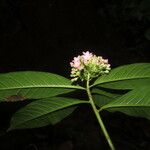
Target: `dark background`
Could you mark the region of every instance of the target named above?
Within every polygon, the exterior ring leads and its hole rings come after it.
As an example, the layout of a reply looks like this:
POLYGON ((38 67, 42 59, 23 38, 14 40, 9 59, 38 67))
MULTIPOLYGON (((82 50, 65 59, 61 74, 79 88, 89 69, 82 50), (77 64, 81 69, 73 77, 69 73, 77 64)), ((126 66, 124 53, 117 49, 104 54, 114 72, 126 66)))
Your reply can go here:
MULTIPOLYGON (((73 57, 79 54, 83 51, 89 50, 97 55, 101 55, 108 59, 112 66, 113 67, 125 64, 141 62, 149 62, 150 38, 150 0, 71 0, 12 0, 0 0, 0 7, 0 72, 3 73, 12 71, 29 70, 47 71, 63 75, 69 78, 70 70, 69 63, 73 57)), ((54 127, 48 127, 39 129, 29 130, 15 131, 11 133, 5 133, 5 129, 8 127, 11 114, 11 110, 4 111, 1 106, 1 119, 0 146, 0 150, 34 149, 32 150, 63 149, 71 150, 71 148, 80 150, 81 149, 91 149, 95 150, 100 149, 107 149, 107 145, 103 136, 100 137, 97 122, 93 118, 91 113, 83 108, 82 112, 78 111, 73 114, 71 119, 67 119, 54 127), (89 113, 89 118, 87 119, 85 115, 89 113), (81 119, 77 118, 81 115, 81 119)), ((105 113, 104 116, 112 133, 112 137, 118 149, 134 149, 150 150, 150 134, 149 121, 139 118, 130 117, 120 114, 116 114, 114 115, 105 113)))

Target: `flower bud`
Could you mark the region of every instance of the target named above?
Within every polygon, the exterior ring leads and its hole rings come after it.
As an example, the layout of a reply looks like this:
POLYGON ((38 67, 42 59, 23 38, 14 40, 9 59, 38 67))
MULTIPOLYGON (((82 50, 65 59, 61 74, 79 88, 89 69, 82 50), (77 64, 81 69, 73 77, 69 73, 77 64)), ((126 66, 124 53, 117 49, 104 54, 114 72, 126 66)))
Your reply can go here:
POLYGON ((108 74, 111 69, 110 66, 110 64, 108 64, 108 59, 104 59, 100 56, 93 55, 93 54, 88 51, 87 52, 83 52, 83 54, 76 57, 74 57, 74 58, 70 64, 71 68, 72 66, 71 73, 71 77, 72 77, 71 81, 73 82, 78 80, 79 78, 82 82, 84 80, 88 80, 88 77, 91 77, 89 78, 90 80, 104 74, 108 74))

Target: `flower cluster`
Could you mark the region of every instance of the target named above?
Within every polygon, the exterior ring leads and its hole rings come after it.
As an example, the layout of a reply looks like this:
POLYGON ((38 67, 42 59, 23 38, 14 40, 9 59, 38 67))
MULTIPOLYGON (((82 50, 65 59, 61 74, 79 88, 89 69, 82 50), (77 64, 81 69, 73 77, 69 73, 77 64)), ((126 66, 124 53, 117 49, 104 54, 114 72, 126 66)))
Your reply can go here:
POLYGON ((103 59, 101 56, 97 56, 93 54, 88 51, 87 52, 83 52, 83 54, 76 57, 74 57, 74 58, 70 64, 72 68, 71 70, 71 74, 72 80, 73 82, 78 80, 79 78, 82 82, 84 80, 88 80, 88 76, 91 81, 91 79, 99 76, 105 74, 109 73, 109 72, 111 68, 110 69, 110 64, 108 64, 108 60, 107 59, 103 59))

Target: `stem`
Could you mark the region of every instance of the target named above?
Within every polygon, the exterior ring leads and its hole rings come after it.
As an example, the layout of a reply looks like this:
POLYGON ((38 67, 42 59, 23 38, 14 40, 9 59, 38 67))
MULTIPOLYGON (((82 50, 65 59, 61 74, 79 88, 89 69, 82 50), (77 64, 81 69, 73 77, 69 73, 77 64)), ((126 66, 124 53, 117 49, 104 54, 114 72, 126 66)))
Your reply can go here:
POLYGON ((90 91, 89 80, 90 80, 90 76, 88 76, 87 85, 86 85, 88 97, 89 97, 89 101, 92 107, 96 117, 101 128, 107 141, 109 145, 111 150, 115 150, 115 148, 111 140, 109 135, 103 122, 100 115, 98 110, 95 105, 90 91))

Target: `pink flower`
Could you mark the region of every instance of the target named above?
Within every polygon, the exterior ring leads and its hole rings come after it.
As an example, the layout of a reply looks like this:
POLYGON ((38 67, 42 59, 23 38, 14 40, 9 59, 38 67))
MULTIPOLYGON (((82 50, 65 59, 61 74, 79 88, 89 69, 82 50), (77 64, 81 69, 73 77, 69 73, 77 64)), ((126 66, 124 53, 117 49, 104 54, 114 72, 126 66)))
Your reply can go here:
POLYGON ((108 64, 108 59, 104 59, 101 61, 105 64, 108 64))
POLYGON ((88 51, 84 52, 83 53, 82 58, 83 56, 83 61, 86 62, 92 58, 93 56, 93 54, 88 51))
POLYGON ((71 67, 78 68, 76 69, 81 69, 81 65, 80 56, 76 57, 74 57, 73 61, 70 63, 71 67))
POLYGON ((75 56, 70 64, 72 68, 71 71, 72 82, 77 81, 79 79, 81 79, 81 81, 89 79, 88 78, 89 73, 90 75, 90 79, 95 78, 101 75, 109 73, 109 72, 111 68, 110 69, 110 64, 108 64, 108 59, 103 59, 103 57, 101 56, 97 56, 92 53, 91 53, 89 51, 83 52, 82 55, 80 55, 76 57, 75 56))

